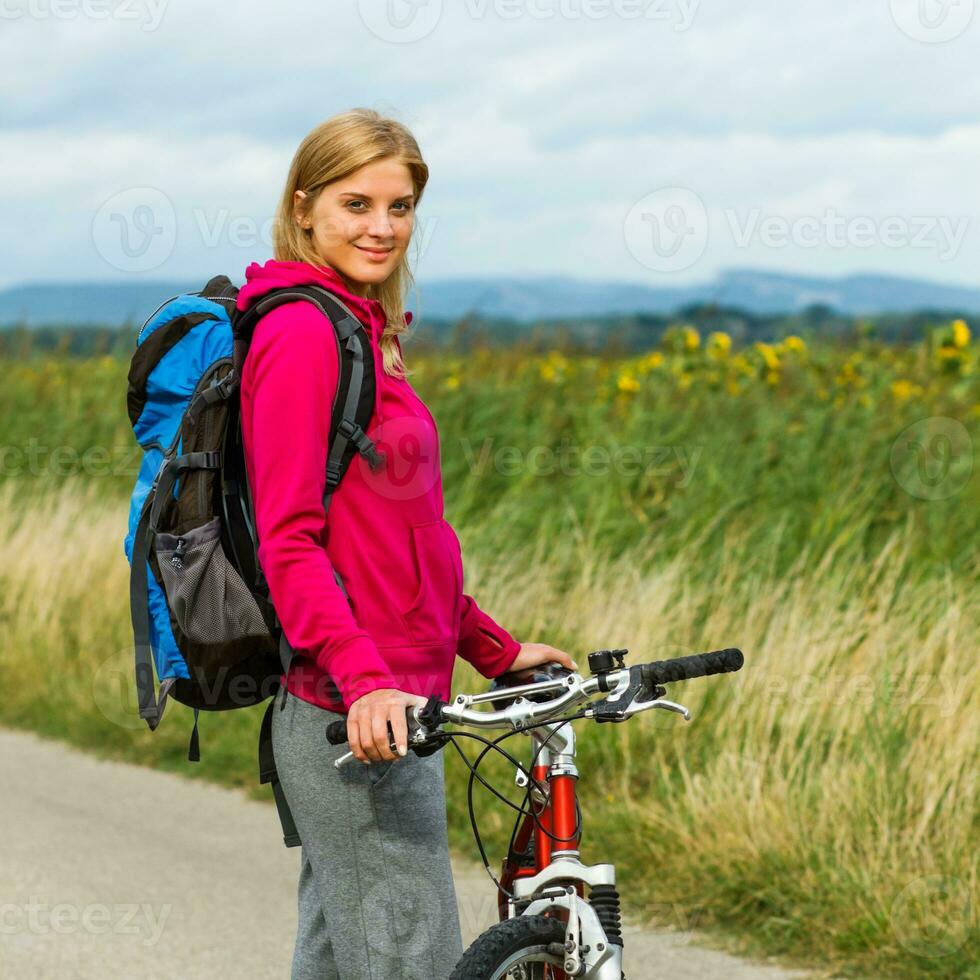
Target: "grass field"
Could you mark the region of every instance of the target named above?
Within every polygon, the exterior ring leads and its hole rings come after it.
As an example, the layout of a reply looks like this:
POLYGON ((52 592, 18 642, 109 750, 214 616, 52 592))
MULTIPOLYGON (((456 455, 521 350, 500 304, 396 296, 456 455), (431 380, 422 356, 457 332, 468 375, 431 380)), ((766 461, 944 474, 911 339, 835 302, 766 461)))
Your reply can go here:
MULTIPOLYGON (((468 591, 517 637, 566 648, 584 669, 588 650, 622 645, 633 663, 732 645, 747 654, 743 672, 675 687, 670 694, 694 710, 690 725, 672 714, 644 714, 623 725, 578 725, 585 860, 615 860, 627 915, 678 929, 704 929, 730 948, 769 953, 855 977, 978 977, 980 669, 980 476, 975 472, 980 406, 976 348, 966 323, 942 324, 914 347, 887 347, 869 338, 844 348, 797 337, 735 351, 726 337, 678 327, 657 350, 628 359, 515 349, 411 358, 412 381, 439 420, 448 517, 462 537, 468 591)), ((111 755, 254 788, 258 710, 202 718, 202 764, 185 763, 190 713, 176 704, 153 736, 134 715, 126 562, 122 553, 128 498, 138 462, 124 411, 126 364, 110 357, 82 360, 28 357, 2 362, 0 492, 0 722, 54 734, 111 755)), ((450 753, 450 805, 453 843, 472 854, 462 764, 450 753)), ((484 793, 478 807, 495 867, 511 830, 512 817, 484 793)), ((460 660, 454 688, 474 691, 486 683, 460 660)), ((515 790, 509 766, 493 763, 494 783, 515 790)))

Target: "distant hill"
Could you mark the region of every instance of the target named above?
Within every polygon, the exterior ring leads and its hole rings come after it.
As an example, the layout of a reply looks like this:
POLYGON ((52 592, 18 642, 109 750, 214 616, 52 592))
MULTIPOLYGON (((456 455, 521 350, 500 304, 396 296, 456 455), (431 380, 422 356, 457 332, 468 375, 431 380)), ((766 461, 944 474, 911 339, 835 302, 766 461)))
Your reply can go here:
MULTIPOLYGON (((559 277, 435 280, 420 283, 420 319, 454 320, 469 314, 526 323, 545 318, 567 318, 641 314, 671 314, 688 305, 716 303, 758 315, 793 314, 815 305, 824 305, 848 316, 907 312, 925 309, 957 310, 965 314, 980 312, 980 288, 944 284, 923 280, 875 275, 855 275, 833 279, 746 269, 729 269, 709 282, 674 288, 659 288, 637 283, 608 282, 559 277)), ((61 281, 27 283, 0 290, 0 325, 116 325, 141 323, 167 298, 187 290, 200 288, 201 283, 144 280, 138 281, 76 283, 61 281)), ((409 308, 415 309, 415 296, 409 296, 409 308)))

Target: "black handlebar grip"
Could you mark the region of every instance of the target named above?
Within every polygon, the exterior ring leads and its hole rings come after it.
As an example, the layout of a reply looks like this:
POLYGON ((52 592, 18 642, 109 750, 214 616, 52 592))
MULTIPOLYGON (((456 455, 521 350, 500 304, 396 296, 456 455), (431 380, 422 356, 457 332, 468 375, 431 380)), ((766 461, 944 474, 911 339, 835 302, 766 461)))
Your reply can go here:
POLYGON ((642 675, 648 683, 663 684, 705 676, 737 671, 743 666, 744 660, 742 652, 735 647, 721 650, 669 660, 654 662, 642 665, 642 675))
POLYGON ((346 719, 336 720, 328 724, 326 730, 326 737, 329 742, 334 745, 345 744, 348 740, 346 719))

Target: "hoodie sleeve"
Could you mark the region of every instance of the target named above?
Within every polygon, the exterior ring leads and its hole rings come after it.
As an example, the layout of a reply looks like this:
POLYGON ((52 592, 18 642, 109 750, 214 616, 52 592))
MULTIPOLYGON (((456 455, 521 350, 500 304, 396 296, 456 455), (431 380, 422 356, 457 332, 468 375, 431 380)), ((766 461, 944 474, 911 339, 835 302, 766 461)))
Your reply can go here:
POLYGON ((258 555, 279 620, 292 647, 309 655, 337 684, 346 710, 359 697, 378 688, 398 687, 370 634, 358 626, 321 542, 326 516, 322 504, 332 402, 340 376, 336 340, 321 314, 307 302, 284 304, 261 319, 257 324, 243 370, 241 397, 243 424, 251 437, 245 448, 259 540, 258 555))
POLYGON ((487 614, 479 608, 472 596, 464 593, 457 649, 459 656, 471 663, 484 677, 494 678, 507 671, 519 652, 521 644, 487 614))

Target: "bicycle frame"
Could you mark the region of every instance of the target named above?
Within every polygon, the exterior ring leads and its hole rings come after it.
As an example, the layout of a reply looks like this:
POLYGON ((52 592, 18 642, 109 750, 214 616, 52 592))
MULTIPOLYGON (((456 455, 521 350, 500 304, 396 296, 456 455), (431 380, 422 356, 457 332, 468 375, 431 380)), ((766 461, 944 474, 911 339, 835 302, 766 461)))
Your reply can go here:
MULTIPOLYGON (((576 830, 577 795, 576 736, 570 720, 527 729, 536 758, 531 777, 549 790, 544 800, 536 783, 531 786, 530 799, 543 807, 537 814, 542 826, 561 841, 539 832, 531 813, 525 815, 504 863, 497 908, 501 921, 519 914, 552 914, 563 908, 566 925, 564 969, 552 969, 553 980, 585 975, 590 980, 621 980, 623 947, 621 936, 619 898, 615 888, 615 866, 609 863, 586 865, 581 861, 576 830), (526 898, 530 902, 518 913, 516 905, 526 898), (533 860, 527 857, 533 836, 533 860), (590 899, 585 900, 585 885, 590 887, 590 899), (502 889, 510 890, 515 899, 509 898, 502 889)), ((536 715, 547 718, 599 691, 597 679, 574 674, 552 681, 511 687, 504 695, 500 691, 459 697, 442 711, 445 720, 482 727, 512 726, 520 731, 536 715), (504 709, 488 712, 472 711, 471 705, 507 699, 511 703, 504 709), (541 704, 528 702, 522 694, 553 692, 555 697, 541 704)), ((609 701, 615 703, 628 693, 631 679, 629 668, 607 673, 609 701)), ((690 716, 685 708, 660 698, 638 703, 623 703, 622 718, 658 706, 690 716)), ((528 778, 518 770, 517 786, 527 786, 528 778)))

